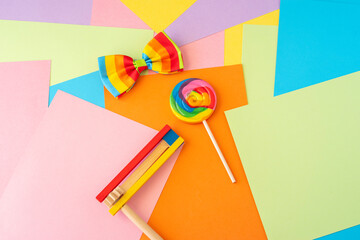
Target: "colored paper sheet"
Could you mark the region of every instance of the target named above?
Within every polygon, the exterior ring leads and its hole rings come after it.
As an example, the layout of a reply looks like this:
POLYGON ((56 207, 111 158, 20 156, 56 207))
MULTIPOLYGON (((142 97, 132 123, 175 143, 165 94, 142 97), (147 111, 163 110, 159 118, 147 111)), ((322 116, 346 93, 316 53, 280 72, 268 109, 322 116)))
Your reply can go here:
MULTIPOLYGON (((106 206, 98 202, 95 197, 109 182, 138 152, 155 135, 157 131, 67 94, 59 90, 41 124, 34 135, 0 201, 0 236, 5 239, 115 239, 120 237, 137 240, 141 235, 141 231, 121 213, 114 216, 110 215, 106 206)), ((146 222, 150 216, 176 158, 176 154, 157 172, 128 203, 146 222)))
POLYGON ((197 0, 193 5, 170 25, 165 31, 177 44, 181 46, 202 38, 234 26, 252 19, 279 9, 279 0, 260 0, 256 1, 248 0, 239 0, 235 1, 231 0, 224 0, 220 1, 216 0, 197 0))
POLYGON ((327 235, 323 237, 317 238, 317 240, 344 240, 348 239, 349 240, 356 239, 360 239, 360 225, 358 225, 353 227, 352 227, 338 232, 327 235))
POLYGON ((52 85, 98 70, 97 57, 112 54, 125 54, 135 58, 140 58, 143 48, 153 36, 153 31, 147 30, 86 26, 61 24, 9 21, 0 21, 0 27, 1 33, 7 38, 0 38, 0 61, 18 61, 52 59, 51 80, 52 85))
POLYGON ((97 71, 92 73, 54 85, 49 87, 49 106, 58 90, 60 90, 99 106, 105 108, 104 92, 103 88, 104 88, 102 81, 99 78, 99 72, 97 71))
POLYGON ((171 75, 152 75, 142 76, 132 90, 119 99, 115 99, 109 92, 105 90, 105 107, 112 111, 151 127, 158 128, 167 123, 171 125, 176 132, 180 132, 186 143, 178 159, 168 180, 151 217, 149 223, 154 226, 165 239, 236 239, 240 236, 245 239, 266 239, 262 224, 259 216, 228 126, 223 111, 247 104, 242 68, 241 65, 186 71, 171 75), (208 81, 214 88, 218 97, 218 103, 217 108, 208 123, 237 181, 236 185, 232 184, 203 125, 192 125, 181 122, 171 113, 169 99, 170 93, 177 83, 191 77, 197 77, 208 81))
POLYGON ((91 20, 91 25, 102 26, 117 27, 126 28, 147 29, 151 29, 146 24, 127 7, 119 0, 93 0, 93 4, 91 20))
POLYGON ((0 181, 0 198, 18 162, 23 151, 47 109, 48 93, 48 88, 50 77, 50 61, 34 61, 32 62, 18 62, 0 63, 0 77, 2 85, 0 89, 0 181))
POLYGON ((360 10, 360 2, 357 0, 337 1, 327 0, 320 1, 310 0, 283 0, 281 3, 281 10, 279 35, 278 42, 275 87, 274 94, 275 96, 338 77, 355 72, 360 70, 359 61, 360 63, 360 34, 353 29, 360 29, 360 22, 358 17, 360 10), (304 18, 303 12, 306 12, 306 18, 304 18))
POLYGON ((242 52, 243 56, 243 61, 244 75, 249 105, 254 103, 263 102, 267 100, 271 100, 273 97, 273 93, 275 74, 277 40, 278 26, 253 25, 243 25, 243 48, 242 52))
POLYGON ((120 0, 130 9, 141 19, 156 32, 161 32, 166 28, 176 19, 188 9, 197 0, 174 0, 170 1, 166 0, 154 0, 150 1, 146 0, 139 0, 135 1, 131 0, 120 0))
POLYGON ((227 65, 239 64, 243 63, 242 60, 242 53, 243 43, 242 45, 243 37, 243 27, 245 24, 258 25, 278 25, 279 19, 279 10, 271 12, 256 18, 250 20, 225 30, 225 35, 224 64, 227 65))
POLYGON ((247 176, 258 209, 268 238, 273 239, 312 239, 356 225, 360 220, 360 191, 358 187, 360 183, 360 175, 358 174, 360 154, 358 146, 360 131, 359 125, 360 113, 356 107, 360 104, 360 98, 357 92, 360 86, 360 71, 307 88, 282 95, 262 103, 253 104, 225 112, 247 176))
POLYGON ((180 47, 183 56, 184 62, 184 69, 187 70, 224 66, 224 31, 217 33, 199 40, 180 47))
POLYGON ((48 22, 55 23, 89 25, 91 18, 92 0, 79 0, 75 1, 69 0, 26 0, 28 1, 20 0, 2 0, 0 3, 0 19, 26 21, 48 22))
MULTIPOLYGON (((273 96, 273 90, 275 75, 276 52, 277 44, 276 46, 277 38, 277 26, 246 25, 244 25, 243 48, 243 61, 244 75, 248 99, 250 105, 257 103, 265 102, 268 100, 272 100, 273 96)), ((359 228, 354 227, 331 234, 319 239, 339 239, 343 240, 348 239, 356 239, 356 234, 360 233, 357 229, 359 228)))

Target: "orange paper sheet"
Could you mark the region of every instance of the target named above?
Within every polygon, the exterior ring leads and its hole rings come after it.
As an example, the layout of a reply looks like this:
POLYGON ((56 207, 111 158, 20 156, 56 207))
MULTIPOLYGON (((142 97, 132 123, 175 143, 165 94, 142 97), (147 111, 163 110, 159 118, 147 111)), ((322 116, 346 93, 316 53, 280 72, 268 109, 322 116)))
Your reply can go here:
MULTIPOLYGON (((229 239, 267 239, 242 166, 223 111, 248 104, 247 100, 242 68, 241 64, 231 66, 194 70, 172 75, 153 75, 141 76, 132 90, 119 99, 115 99, 109 92, 105 90, 105 105, 107 109, 156 129, 160 129, 165 124, 169 124, 186 142, 160 197, 158 202, 149 221, 151 226, 156 226, 156 231, 166 239, 178 240, 191 239, 204 239, 208 240, 229 239), (172 115, 169 104, 170 93, 175 85, 183 79, 195 77, 207 80, 214 88, 218 97, 218 106, 208 123, 213 132, 238 183, 232 184, 203 125, 191 125, 181 122, 172 115)), ((148 239, 143 234, 142 239, 148 239)))

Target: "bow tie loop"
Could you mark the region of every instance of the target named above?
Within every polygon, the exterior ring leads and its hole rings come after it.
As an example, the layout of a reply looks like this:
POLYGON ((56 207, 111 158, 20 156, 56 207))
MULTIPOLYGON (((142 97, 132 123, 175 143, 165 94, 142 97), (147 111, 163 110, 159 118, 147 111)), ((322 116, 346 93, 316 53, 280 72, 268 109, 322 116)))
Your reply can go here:
POLYGON ((139 77, 142 71, 149 69, 162 74, 170 74, 183 71, 183 60, 179 47, 163 32, 158 34, 146 45, 142 54, 142 59, 132 59, 131 57, 123 55, 111 55, 98 58, 100 76, 105 87, 116 97, 118 97, 129 91, 134 85, 136 81, 139 77))

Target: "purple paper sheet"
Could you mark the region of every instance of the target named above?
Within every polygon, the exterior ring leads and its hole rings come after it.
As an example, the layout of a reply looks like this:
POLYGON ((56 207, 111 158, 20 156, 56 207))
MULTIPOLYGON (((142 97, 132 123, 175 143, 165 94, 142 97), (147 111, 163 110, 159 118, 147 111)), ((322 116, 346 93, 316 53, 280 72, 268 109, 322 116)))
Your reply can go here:
POLYGON ((181 46, 231 27, 249 20, 279 9, 280 0, 198 0, 194 4, 170 25, 165 31, 172 39, 177 44, 181 46))
POLYGON ((69 24, 90 25, 91 20, 92 8, 92 0, 0 0, 0 19, 7 20, 32 21, 42 22, 59 23, 69 24))

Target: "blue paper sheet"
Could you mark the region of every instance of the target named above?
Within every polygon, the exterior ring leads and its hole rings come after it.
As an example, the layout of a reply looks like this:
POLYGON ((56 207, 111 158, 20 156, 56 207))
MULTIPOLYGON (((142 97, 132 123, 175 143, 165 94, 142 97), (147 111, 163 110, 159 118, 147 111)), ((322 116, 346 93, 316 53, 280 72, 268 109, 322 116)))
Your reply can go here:
POLYGON ((360 70, 360 0, 282 0, 280 7, 280 18, 278 40, 277 58, 274 95, 275 96, 295 90, 355 72, 360 70))
POLYGON ((316 239, 317 240, 347 240, 360 239, 360 225, 358 225, 353 227, 345 229, 341 231, 330 234, 316 239))
POLYGON ((99 106, 105 108, 104 92, 104 88, 99 75, 98 71, 92 73, 81 76, 64 82, 50 86, 49 93, 49 106, 58 89, 82 99, 89 102, 99 106))

